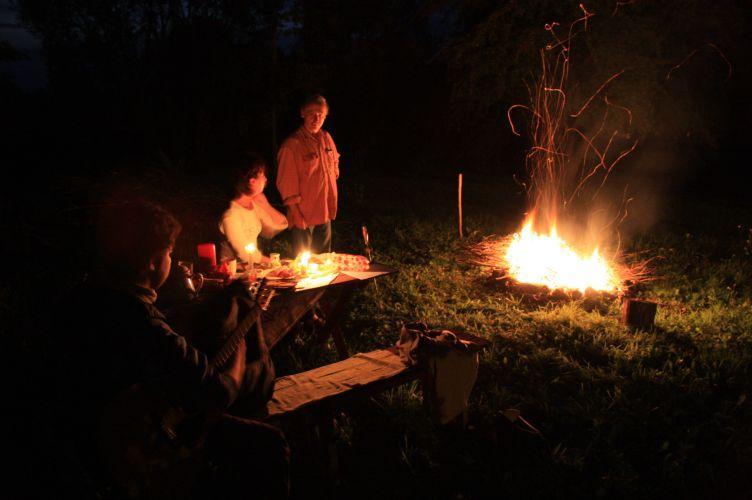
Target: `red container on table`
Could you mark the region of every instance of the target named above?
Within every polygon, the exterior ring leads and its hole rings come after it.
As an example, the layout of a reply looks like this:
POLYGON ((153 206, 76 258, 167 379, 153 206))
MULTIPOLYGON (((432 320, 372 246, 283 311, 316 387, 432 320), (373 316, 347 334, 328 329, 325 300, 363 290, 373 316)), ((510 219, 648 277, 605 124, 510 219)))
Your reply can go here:
POLYGON ((203 273, 212 272, 216 267, 217 262, 216 259, 216 246, 212 243, 202 243, 197 245, 198 259, 198 270, 203 273))

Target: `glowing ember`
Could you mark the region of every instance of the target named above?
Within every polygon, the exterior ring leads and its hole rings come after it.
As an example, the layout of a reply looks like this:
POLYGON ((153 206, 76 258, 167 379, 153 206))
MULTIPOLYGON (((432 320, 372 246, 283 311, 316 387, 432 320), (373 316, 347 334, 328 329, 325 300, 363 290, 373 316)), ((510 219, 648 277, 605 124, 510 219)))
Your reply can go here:
POLYGON ((532 230, 532 222, 528 222, 520 232, 514 235, 505 255, 505 259, 509 267, 509 273, 516 281, 546 286, 551 289, 575 289, 584 292, 589 288, 598 291, 614 292, 619 290, 621 282, 612 266, 601 256, 596 248, 589 257, 580 256, 562 239, 558 236, 554 227, 548 235, 539 234, 532 230))

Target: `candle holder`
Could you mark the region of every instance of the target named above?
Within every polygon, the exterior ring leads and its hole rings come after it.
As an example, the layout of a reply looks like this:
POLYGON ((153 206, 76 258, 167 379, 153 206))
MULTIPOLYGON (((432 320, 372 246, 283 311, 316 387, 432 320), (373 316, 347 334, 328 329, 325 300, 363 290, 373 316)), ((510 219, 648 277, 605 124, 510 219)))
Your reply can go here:
POLYGON ((256 246, 254 243, 250 243, 244 247, 248 254, 249 272, 249 277, 253 275, 255 279, 254 267, 255 269, 255 261, 254 263, 255 258, 256 246))
POLYGON ((271 253, 270 256, 270 267, 272 268, 276 268, 281 266, 281 262, 280 255, 279 253, 271 253))

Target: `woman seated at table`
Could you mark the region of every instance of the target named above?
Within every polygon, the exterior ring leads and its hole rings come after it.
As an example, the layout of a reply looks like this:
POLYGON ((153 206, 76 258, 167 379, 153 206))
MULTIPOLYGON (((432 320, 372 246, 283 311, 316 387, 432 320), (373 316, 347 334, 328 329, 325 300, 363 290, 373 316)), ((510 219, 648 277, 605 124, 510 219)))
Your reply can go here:
POLYGON ((234 189, 234 197, 221 219, 219 227, 226 239, 220 245, 220 262, 235 259, 247 263, 257 263, 269 260, 259 251, 258 236, 270 239, 288 227, 287 218, 271 206, 263 192, 267 182, 267 165, 264 159, 252 153, 247 153, 240 156, 236 162, 236 169, 234 189))

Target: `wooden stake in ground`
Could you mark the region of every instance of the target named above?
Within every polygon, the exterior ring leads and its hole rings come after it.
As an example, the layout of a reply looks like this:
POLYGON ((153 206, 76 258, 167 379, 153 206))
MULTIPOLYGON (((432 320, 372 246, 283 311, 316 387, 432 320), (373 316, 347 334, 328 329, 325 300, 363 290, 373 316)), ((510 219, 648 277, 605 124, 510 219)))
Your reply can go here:
POLYGON ((655 317, 657 310, 657 304, 653 302, 627 298, 623 301, 622 310, 622 316, 621 320, 622 324, 632 328, 648 331, 653 330, 655 317))
POLYGON ((364 244, 364 250, 369 261, 372 262, 372 253, 369 236, 367 228, 364 223, 361 228, 361 232, 364 244))
MULTIPOLYGON (((364 244, 364 249, 369 262, 369 263, 373 262, 373 258, 372 251, 370 244, 370 240, 367 228, 365 224, 362 224, 361 230, 364 244)), ((374 280, 372 280, 374 287, 377 292, 379 291, 378 283, 374 280)))
POLYGON ((462 186, 463 174, 459 172, 458 181, 458 215, 459 237, 463 239, 463 226, 462 203, 462 186))

